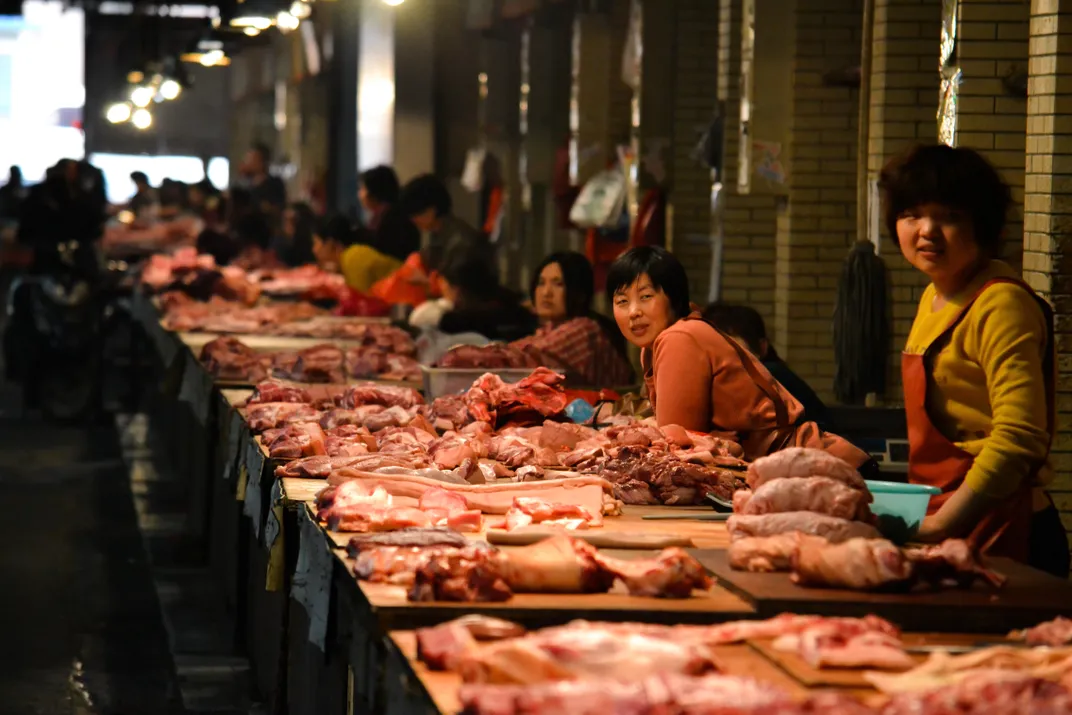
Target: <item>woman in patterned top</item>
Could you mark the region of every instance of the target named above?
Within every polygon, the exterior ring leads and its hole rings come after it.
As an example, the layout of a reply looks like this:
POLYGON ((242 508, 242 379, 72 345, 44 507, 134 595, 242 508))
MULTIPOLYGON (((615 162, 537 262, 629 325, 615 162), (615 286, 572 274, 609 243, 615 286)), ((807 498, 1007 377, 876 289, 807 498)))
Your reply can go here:
POLYGON ((544 365, 565 371, 573 383, 600 388, 622 386, 633 383, 634 373, 626 357, 624 337, 610 320, 593 312, 591 308, 594 289, 593 269, 583 254, 573 252, 559 252, 547 256, 537 268, 529 293, 540 325, 535 335, 516 341, 512 345, 526 351, 544 365))

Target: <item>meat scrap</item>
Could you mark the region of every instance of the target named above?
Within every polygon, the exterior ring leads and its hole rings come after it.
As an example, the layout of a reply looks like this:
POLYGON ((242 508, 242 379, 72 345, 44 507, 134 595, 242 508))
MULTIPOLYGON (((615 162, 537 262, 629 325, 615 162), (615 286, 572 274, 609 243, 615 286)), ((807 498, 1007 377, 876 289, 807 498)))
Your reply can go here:
POLYGON ((506 513, 506 529, 510 531, 530 525, 544 523, 563 526, 568 529, 601 527, 603 523, 601 515, 592 513, 582 506, 571 504, 551 503, 534 497, 515 497, 512 508, 506 513))
POLYGON ((893 674, 870 672, 865 674, 866 680, 883 693, 911 693, 936 690, 979 677, 987 673, 998 680, 1003 676, 1010 676, 1017 679, 1036 678, 1068 684, 1072 681, 1072 648, 1020 648, 1008 646, 996 646, 960 655, 951 655, 945 652, 933 652, 925 662, 903 673, 893 674))
POLYGON ((774 640, 773 647, 777 650, 796 653, 814 668, 853 668, 868 667, 893 670, 905 670, 913 667, 916 663, 906 652, 898 630, 888 622, 873 616, 868 616, 861 619, 831 619, 815 623, 795 633, 785 634, 774 640))
POLYGON ((1039 624, 1029 629, 1014 631, 1009 634, 1010 638, 1023 641, 1030 645, 1042 645, 1055 647, 1072 644, 1072 618, 1058 617, 1053 620, 1039 624))

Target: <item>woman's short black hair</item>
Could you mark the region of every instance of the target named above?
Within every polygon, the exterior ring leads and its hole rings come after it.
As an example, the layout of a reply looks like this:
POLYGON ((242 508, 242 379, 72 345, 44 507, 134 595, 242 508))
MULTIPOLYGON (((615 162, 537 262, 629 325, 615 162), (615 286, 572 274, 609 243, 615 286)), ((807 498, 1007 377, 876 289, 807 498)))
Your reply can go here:
POLYGON ((385 165, 379 165, 363 172, 360 177, 361 183, 370 198, 382 204, 393 205, 398 202, 401 190, 397 175, 393 168, 385 165))
POLYGON ((1011 191, 996 169, 978 151, 965 147, 952 147, 942 144, 918 146, 889 161, 880 173, 879 186, 883 196, 884 219, 890 238, 899 246, 896 227, 898 218, 903 214, 925 204, 934 203, 964 212, 971 217, 975 241, 983 252, 991 256, 999 255, 1008 212, 1012 202, 1011 191))
POLYGON ((430 174, 426 174, 415 178, 405 185, 401 192, 400 204, 406 215, 412 217, 422 213, 429 209, 434 209, 437 217, 448 215, 452 212, 452 201, 449 192, 443 182, 435 176, 430 174))
POLYGON ((503 291, 495 268, 484 251, 479 250, 479 246, 466 244, 454 247, 444 258, 439 269, 441 276, 456 290, 460 293, 460 302, 464 304, 483 301, 498 297, 503 291))
POLYGON ((563 251, 550 254, 537 266, 531 282, 529 294, 531 299, 535 300, 536 291, 543 269, 550 265, 558 264, 562 272, 565 289, 566 316, 571 318, 588 316, 591 311, 594 289, 594 275, 592 267, 587 258, 578 252, 563 251))
POLYGON ((354 244, 357 238, 357 234, 350 222, 345 216, 337 214, 321 220, 316 230, 316 235, 325 241, 337 242, 344 247, 348 247, 354 244))
POLYGON ((773 358, 777 357, 774 348, 770 346, 764 321, 760 313, 750 306, 717 301, 708 305, 703 312, 704 319, 713 324, 719 329, 742 340, 753 354, 763 359, 773 358), (768 341, 766 355, 762 350, 762 341, 768 341))
POLYGON ((611 265, 608 271, 606 283, 606 293, 608 300, 612 305, 616 293, 633 285, 642 275, 647 275, 655 289, 663 291, 669 299, 675 318, 682 319, 691 313, 688 280, 684 267, 674 255, 662 247, 654 246, 641 246, 630 249, 617 258, 611 265))

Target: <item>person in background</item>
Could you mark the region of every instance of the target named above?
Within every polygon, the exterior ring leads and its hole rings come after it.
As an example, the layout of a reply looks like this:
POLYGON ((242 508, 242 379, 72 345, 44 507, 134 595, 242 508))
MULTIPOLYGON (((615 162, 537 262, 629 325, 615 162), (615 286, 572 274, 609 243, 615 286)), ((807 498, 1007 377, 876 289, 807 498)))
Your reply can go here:
POLYGON ((518 294, 501 286, 485 255, 477 245, 455 244, 451 251, 443 257, 438 275, 438 282, 442 298, 421 304, 410 316, 410 324, 420 329, 436 329, 446 334, 476 333, 494 341, 516 340, 532 334, 536 327, 536 317, 524 307, 518 294))
POLYGON ((264 213, 274 223, 280 221, 287 199, 285 186, 281 178, 270 175, 271 153, 267 145, 258 142, 252 145, 238 168, 238 172, 242 178, 242 187, 249 191, 254 208, 264 213))
POLYGON ((318 264, 326 270, 340 273, 344 278, 348 287, 366 296, 375 282, 398 270, 402 265, 401 261, 381 253, 370 246, 360 243, 360 234, 353 228, 345 217, 338 215, 326 220, 317 231, 313 239, 313 251, 318 264))
POLYGON ((135 193, 128 202, 128 207, 137 217, 142 219, 147 218, 149 213, 155 205, 157 201, 156 193, 149 182, 147 175, 143 172, 139 171, 131 172, 130 178, 135 187, 135 193))
POLYGON ((268 217, 256 211, 245 215, 231 227, 231 233, 238 250, 237 255, 228 264, 250 270, 270 267, 278 263, 268 250, 272 235, 268 217))
POLYGON ((359 198, 363 211, 364 222, 361 241, 382 253, 403 262, 412 254, 420 250, 420 231, 398 206, 401 191, 397 175, 391 167, 380 165, 362 173, 360 179, 359 198))
POLYGON ((0 226, 6 222, 17 222, 21 206, 29 191, 24 184, 21 169, 17 166, 10 166, 7 184, 0 188, 0 226))
POLYGON ((866 476, 876 474, 878 466, 868 455, 840 437, 822 431, 814 422, 805 422, 802 404, 773 378, 755 355, 692 311, 685 268, 672 254, 659 246, 634 247, 615 260, 608 272, 606 290, 617 324, 626 338, 641 349, 641 361, 649 397, 659 426, 674 424, 694 431, 723 433, 740 443, 745 459, 751 461, 789 447, 811 447, 824 450, 842 459, 866 476))
POLYGON ((817 423, 823 431, 833 431, 828 409, 811 387, 782 360, 768 339, 763 318, 756 310, 748 306, 714 302, 704 309, 702 317, 720 330, 741 342, 759 359, 775 379, 793 395, 803 406, 806 419, 817 423))
POLYGON ((529 352, 542 364, 564 370, 580 384, 597 387, 625 386, 631 383, 635 377, 625 353, 625 339, 614 323, 592 311, 594 284, 593 270, 586 257, 577 252, 559 252, 547 256, 537 267, 530 289, 530 296, 540 326, 534 335, 514 342, 514 346, 529 352))
POLYGON ((316 258, 313 251, 313 238, 316 228, 316 217, 309 205, 302 202, 296 202, 289 205, 284 212, 281 232, 272 239, 271 248, 279 260, 289 266, 299 266, 315 262, 316 258))
POLYGON ((171 179, 164 179, 161 184, 158 194, 159 200, 159 218, 164 219, 171 219, 176 217, 187 208, 187 187, 185 183, 171 179))
POLYGON ((426 237, 426 245, 421 249, 422 261, 426 274, 436 271, 445 255, 460 246, 469 246, 477 248, 470 255, 483 255, 490 268, 494 263, 494 250, 485 235, 452 213, 453 205, 449 192, 443 182, 433 175, 422 175, 409 182, 402 191, 400 205, 405 214, 426 237))
POLYGON ((987 160, 973 149, 933 145, 918 147, 890 161, 879 175, 886 229, 908 262, 928 278, 901 361, 909 442, 909 482, 939 487, 943 492, 933 497, 916 538, 927 543, 962 537, 989 554, 1009 557, 1062 577, 1069 576, 1069 545, 1056 506, 1044 487, 1054 476, 1049 458, 1056 424, 1056 351, 1052 308, 1021 279, 1019 272, 999 259, 1011 196, 1010 188, 987 160))

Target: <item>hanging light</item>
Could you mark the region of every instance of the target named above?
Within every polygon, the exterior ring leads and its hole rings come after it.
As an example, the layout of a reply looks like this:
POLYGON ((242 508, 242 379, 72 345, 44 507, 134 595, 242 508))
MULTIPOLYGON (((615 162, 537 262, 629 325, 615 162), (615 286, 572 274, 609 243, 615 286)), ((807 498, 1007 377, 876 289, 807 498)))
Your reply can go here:
POLYGON ((273 24, 275 17, 281 6, 272 0, 245 0, 237 5, 234 16, 229 20, 230 26, 238 28, 247 28, 251 27, 261 31, 269 29, 273 24))
POLYGON ((140 84, 144 79, 144 73, 140 70, 133 70, 127 74, 127 81, 131 84, 140 84))
POLYGON ((289 14, 291 15, 299 20, 304 20, 309 18, 311 14, 311 6, 309 3, 302 0, 296 0, 290 5, 289 14))
POLYGON ((130 95, 131 101, 135 107, 144 108, 148 106, 152 101, 155 95, 155 91, 152 87, 141 85, 133 88, 130 95))
POLYGON ((108 121, 114 124, 122 123, 127 121, 131 118, 132 110, 130 103, 124 102, 119 102, 109 106, 106 113, 106 117, 108 121))
POLYGON ((402 4, 405 0, 383 0, 386 5, 394 7, 402 4))
POLYGON ((295 16, 288 12, 280 12, 276 17, 275 24, 282 34, 286 34, 298 28, 300 24, 300 20, 295 16))
POLYGON ((260 29, 250 26, 249 27, 245 27, 243 31, 247 36, 254 37, 260 34, 260 29))
POLYGON ((181 62, 198 63, 205 67, 224 66, 228 65, 230 61, 226 54, 224 42, 217 34, 213 32, 199 39, 191 45, 187 49, 180 57, 181 62))
POLYGON ((174 100, 179 96, 182 90, 181 84, 177 81, 173 79, 166 79, 161 84, 159 90, 160 95, 166 100, 174 100))
POLYGON ((131 119, 131 123, 140 130, 147 130, 152 124, 152 116, 148 109, 140 108, 133 112, 131 119))

